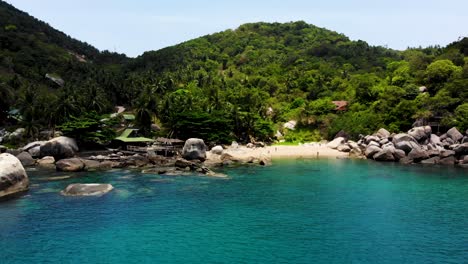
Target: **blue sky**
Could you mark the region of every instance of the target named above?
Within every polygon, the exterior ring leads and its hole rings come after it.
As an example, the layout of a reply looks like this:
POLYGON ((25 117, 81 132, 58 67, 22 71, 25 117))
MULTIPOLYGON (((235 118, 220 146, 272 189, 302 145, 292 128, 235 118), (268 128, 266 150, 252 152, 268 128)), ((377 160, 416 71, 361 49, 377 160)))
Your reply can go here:
POLYGON ((409 46, 445 45, 456 40, 462 36, 468 36, 468 0, 425 1, 397 0, 390 1, 366 0, 349 1, 339 0, 316 1, 312 0, 281 0, 258 1, 252 0, 221 1, 153 0, 83 0, 77 1, 55 0, 6 0, 11 4, 77 39, 88 42, 101 50, 106 49, 126 54, 133 57, 149 50, 155 50, 205 35, 229 29, 233 29, 244 23, 251 22, 285 22, 301 20, 342 33, 354 40, 362 39, 373 45, 381 45, 396 49, 404 49, 409 46))

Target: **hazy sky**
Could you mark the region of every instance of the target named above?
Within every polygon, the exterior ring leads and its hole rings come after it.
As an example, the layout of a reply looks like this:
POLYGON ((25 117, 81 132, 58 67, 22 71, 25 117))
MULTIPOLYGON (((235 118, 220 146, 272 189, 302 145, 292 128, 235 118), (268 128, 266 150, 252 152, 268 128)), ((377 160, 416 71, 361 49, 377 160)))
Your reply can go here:
POLYGON ((409 46, 445 45, 456 40, 461 36, 468 36, 468 0, 462 0, 396 0, 390 1, 368 0, 347 1, 341 0, 326 0, 322 1, 308 0, 270 0, 266 1, 246 0, 225 1, 217 0, 200 0, 196 1, 180 0, 82 0, 78 1, 56 0, 6 0, 16 7, 45 22, 73 37, 89 43, 102 50, 106 49, 126 54, 130 56, 137 56, 148 50, 155 50, 208 34, 235 28, 244 23, 251 22, 285 22, 301 20, 342 33, 354 40, 361 39, 373 45, 381 45, 396 49, 404 49, 409 46))

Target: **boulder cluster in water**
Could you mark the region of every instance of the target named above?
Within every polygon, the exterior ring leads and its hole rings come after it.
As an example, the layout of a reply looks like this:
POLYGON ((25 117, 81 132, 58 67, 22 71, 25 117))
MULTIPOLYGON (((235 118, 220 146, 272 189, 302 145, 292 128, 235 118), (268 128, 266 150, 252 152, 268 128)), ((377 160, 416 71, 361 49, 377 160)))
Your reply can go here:
MULTIPOLYGON (((29 180, 23 166, 38 166, 66 172, 74 172, 116 168, 143 168, 143 172, 173 175, 177 175, 197 173, 214 177, 226 177, 226 175, 213 172, 208 166, 213 164, 204 164, 206 157, 206 146, 202 139, 188 139, 182 151, 182 157, 166 157, 160 156, 149 150, 145 153, 136 153, 125 151, 109 152, 105 155, 88 156, 84 158, 78 156, 78 147, 74 139, 62 136, 46 141, 38 141, 30 143, 19 149, 11 149, 1 148, 0 152, 7 152, 0 155, 0 198, 9 196, 27 191, 29 186, 29 180)), ((62 195, 75 196, 99 195, 112 191, 112 186, 104 184, 72 184, 62 191, 62 195)))
POLYGON ((350 156, 361 157, 378 161, 391 161, 400 162, 405 164, 416 163, 429 164, 458 165, 462 167, 468 167, 468 130, 464 135, 458 131, 455 127, 450 129, 444 134, 440 136, 433 134, 430 126, 422 126, 413 128, 406 133, 393 134, 382 128, 372 135, 363 136, 356 142, 352 141, 348 141, 343 137, 339 137, 328 143, 328 147, 344 152, 349 152, 350 156))

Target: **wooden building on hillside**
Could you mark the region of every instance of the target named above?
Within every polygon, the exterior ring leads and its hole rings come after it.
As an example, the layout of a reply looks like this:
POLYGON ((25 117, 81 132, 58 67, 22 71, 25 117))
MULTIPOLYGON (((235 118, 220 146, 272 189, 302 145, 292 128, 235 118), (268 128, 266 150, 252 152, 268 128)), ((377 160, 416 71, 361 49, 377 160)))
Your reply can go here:
POLYGON ((176 155, 181 152, 183 147, 185 143, 185 141, 178 139, 172 139, 168 138, 158 137, 155 142, 149 149, 152 150, 157 154, 163 155, 166 156, 171 156, 176 155))
POLYGON ((120 136, 115 138, 114 140, 118 146, 125 150, 133 151, 142 152, 151 144, 155 142, 155 140, 149 138, 143 137, 138 134, 138 129, 125 129, 120 136))
POLYGON ((348 101, 332 101, 332 103, 337 107, 333 110, 338 111, 347 111, 348 103, 348 101))

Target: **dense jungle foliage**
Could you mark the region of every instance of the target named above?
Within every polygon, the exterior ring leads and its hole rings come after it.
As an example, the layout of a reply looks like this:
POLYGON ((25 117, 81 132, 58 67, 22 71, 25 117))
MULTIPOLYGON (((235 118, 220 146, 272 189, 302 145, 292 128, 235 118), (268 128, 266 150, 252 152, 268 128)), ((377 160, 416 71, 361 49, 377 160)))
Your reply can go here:
POLYGON ((88 44, 77 41, 5 3, 0 1, 0 124, 15 125, 15 120, 9 118, 8 111, 18 108, 21 118, 16 125, 25 127, 32 138, 40 129, 60 127, 75 127, 71 123, 86 120, 92 111, 95 121, 113 111, 113 106, 123 105, 135 112, 137 125, 149 135, 151 124, 158 123, 163 129, 159 134, 178 138, 201 137, 212 142, 271 140, 279 129, 287 140, 296 142, 331 138, 342 129, 352 137, 384 127, 394 132, 408 130, 417 119, 420 123, 431 122, 442 130, 450 126, 456 126, 461 130, 468 129, 468 38, 461 38, 446 47, 410 48, 404 51, 397 51, 381 47, 373 47, 362 41, 352 41, 344 35, 302 22, 281 23, 255 23, 242 25, 238 28, 202 37, 160 50, 147 52, 134 59, 106 51, 101 52, 88 44), (347 111, 337 111, 331 101, 348 101, 347 111), (281 125, 290 120, 295 120, 299 123, 293 132, 281 125))

